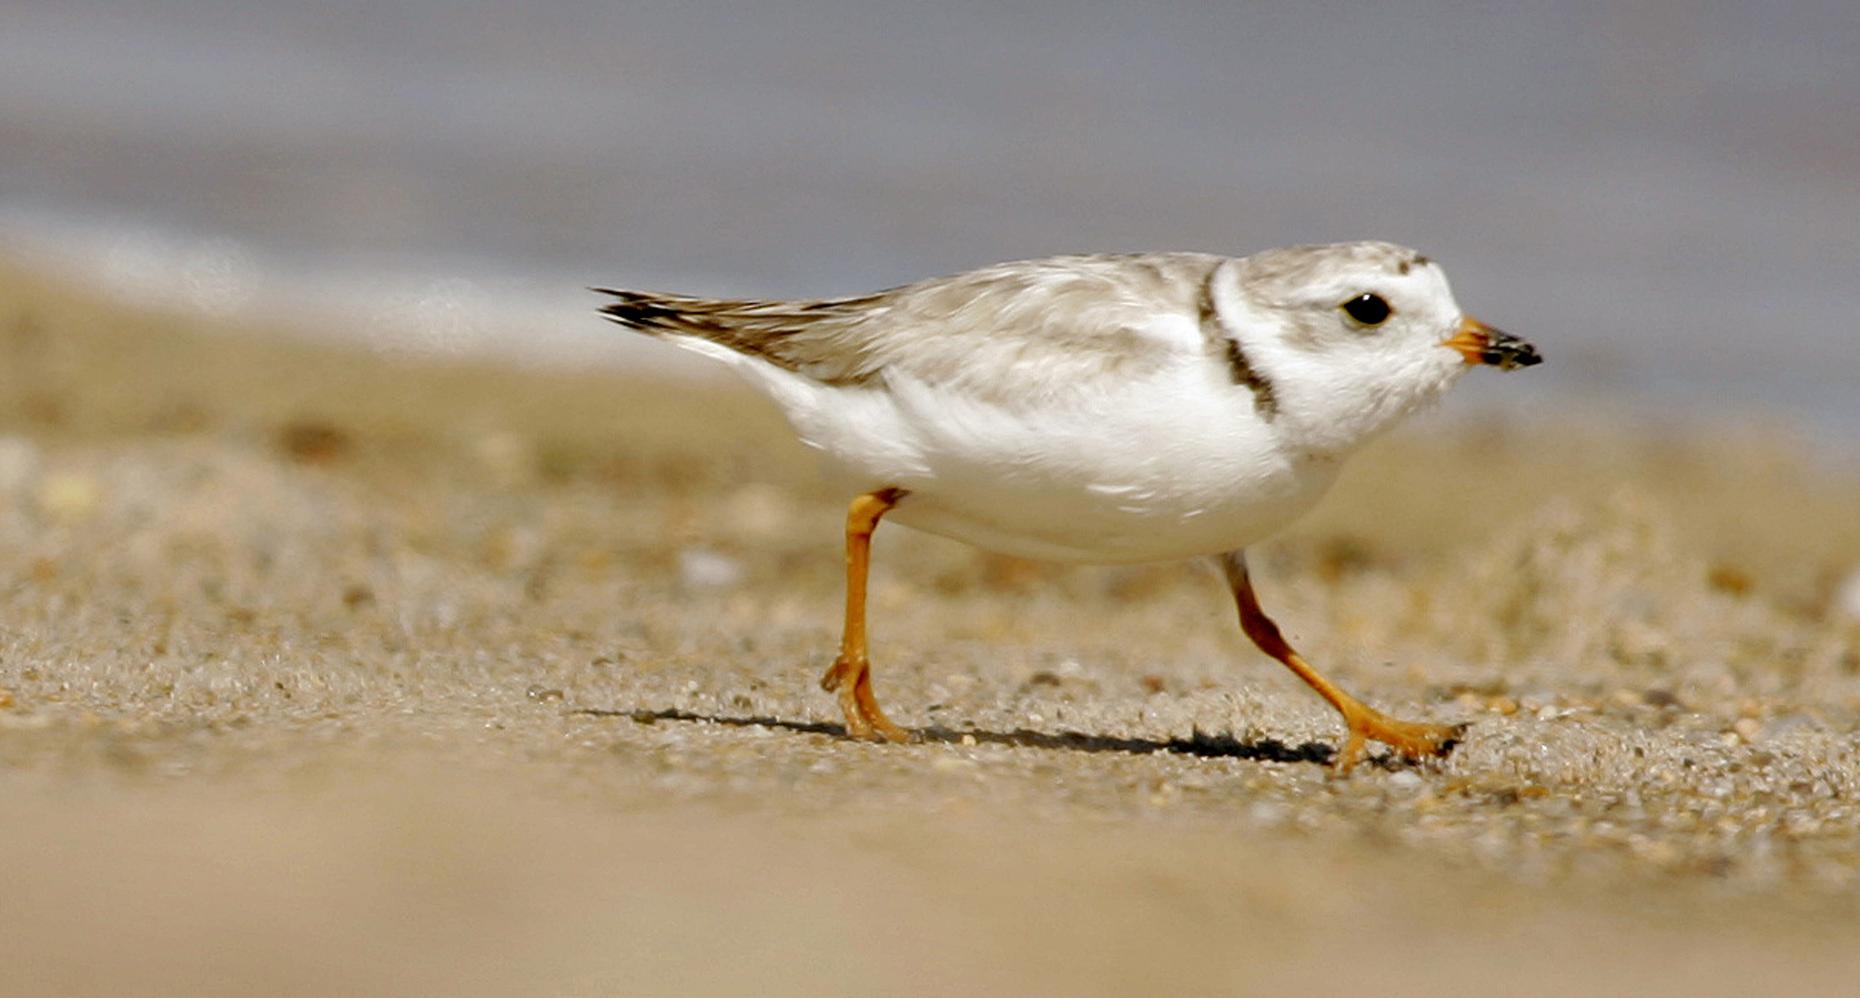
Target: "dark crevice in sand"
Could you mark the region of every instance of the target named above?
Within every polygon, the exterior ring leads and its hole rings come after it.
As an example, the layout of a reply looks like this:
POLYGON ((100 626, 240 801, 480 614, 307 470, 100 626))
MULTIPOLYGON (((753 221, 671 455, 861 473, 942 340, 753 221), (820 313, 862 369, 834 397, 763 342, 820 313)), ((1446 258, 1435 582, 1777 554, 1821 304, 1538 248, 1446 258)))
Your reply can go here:
MULTIPOLYGON (((1329 764, 1336 752, 1333 746, 1309 741, 1293 746, 1272 738, 1242 740, 1230 735, 1195 731, 1189 738, 1156 739, 1087 734, 1082 732, 1043 732, 1026 729, 1002 732, 971 728, 955 729, 939 725, 911 730, 919 741, 957 745, 967 738, 976 743, 1091 753, 1153 754, 1166 752, 1209 758, 1233 758, 1269 762, 1329 764)), ((846 736, 844 725, 824 722, 794 721, 766 716, 718 716, 671 708, 653 710, 584 708, 567 712, 574 715, 625 718, 645 725, 669 720, 740 727, 764 727, 794 732, 846 736)))

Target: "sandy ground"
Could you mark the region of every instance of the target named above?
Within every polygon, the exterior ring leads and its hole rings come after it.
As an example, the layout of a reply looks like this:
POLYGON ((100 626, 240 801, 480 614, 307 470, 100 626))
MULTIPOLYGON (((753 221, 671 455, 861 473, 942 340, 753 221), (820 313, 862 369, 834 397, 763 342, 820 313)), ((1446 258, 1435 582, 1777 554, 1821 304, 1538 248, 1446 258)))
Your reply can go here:
POLYGON ((1860 567, 1860 482, 1773 430, 1558 413, 1528 423, 1463 412, 1431 416, 1364 455, 1318 515, 1257 553, 1262 596, 1296 643, 1344 685, 1400 714, 1473 723, 1464 745, 1439 767, 1368 766, 1341 780, 1322 768, 1337 731, 1328 709, 1238 636, 1222 587, 1198 566, 1068 570, 1001 559, 897 528, 879 534, 873 601, 878 690, 894 717, 926 735, 906 748, 844 741, 832 699, 813 685, 837 638, 840 505, 768 407, 736 388, 446 365, 323 349, 115 307, 8 272, 0 281, 0 850, 0 991, 17 994, 446 994, 1343 992, 1843 993, 1860 969, 1860 596, 1843 592, 1860 567))

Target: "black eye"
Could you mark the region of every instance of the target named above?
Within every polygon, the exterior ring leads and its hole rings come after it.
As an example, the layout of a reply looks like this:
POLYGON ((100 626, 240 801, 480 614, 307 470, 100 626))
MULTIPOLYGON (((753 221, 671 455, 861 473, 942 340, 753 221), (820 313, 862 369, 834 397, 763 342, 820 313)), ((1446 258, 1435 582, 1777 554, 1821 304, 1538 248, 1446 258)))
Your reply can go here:
POLYGON ((1344 303, 1340 307, 1356 322, 1364 326, 1372 327, 1377 326, 1386 321, 1393 311, 1385 299, 1373 293, 1365 293, 1344 303))

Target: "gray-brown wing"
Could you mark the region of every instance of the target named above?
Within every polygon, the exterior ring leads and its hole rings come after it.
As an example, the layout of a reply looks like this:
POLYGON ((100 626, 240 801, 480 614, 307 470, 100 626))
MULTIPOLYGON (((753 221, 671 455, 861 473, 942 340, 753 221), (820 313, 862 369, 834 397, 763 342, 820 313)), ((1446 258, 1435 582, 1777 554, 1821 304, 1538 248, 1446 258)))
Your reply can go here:
POLYGON ((598 289, 615 297, 601 312, 613 321, 650 334, 699 337, 829 384, 863 384, 896 373, 925 383, 991 397, 1026 394, 1165 362, 1182 349, 1202 349, 1195 323, 1209 275, 1222 258, 1197 254, 1151 254, 1131 256, 1073 256, 1006 264, 857 297, 803 301, 718 300, 654 293, 598 289))

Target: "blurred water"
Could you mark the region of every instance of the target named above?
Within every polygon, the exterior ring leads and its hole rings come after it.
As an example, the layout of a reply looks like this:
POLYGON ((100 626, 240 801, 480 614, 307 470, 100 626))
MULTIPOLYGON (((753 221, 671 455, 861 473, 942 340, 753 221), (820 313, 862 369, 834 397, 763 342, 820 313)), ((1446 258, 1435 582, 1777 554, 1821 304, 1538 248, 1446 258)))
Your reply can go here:
POLYGON ((511 349, 595 363, 622 349, 587 311, 593 282, 776 297, 855 292, 1004 259, 1067 251, 1190 248, 1238 254, 1289 243, 1378 236, 1414 245, 1445 262, 1470 310, 1541 343, 1552 362, 1526 376, 1469 382, 1491 401, 1521 390, 1745 408, 1860 432, 1860 5, 1822 4, 1295 5, 1253 11, 1236 4, 797 2, 774 5, 447 2, 8 2, 0 13, 0 236, 17 251, 82 269, 121 293, 164 296, 210 310, 257 309, 332 316, 329 327, 385 336, 397 316, 417 347, 511 349))

